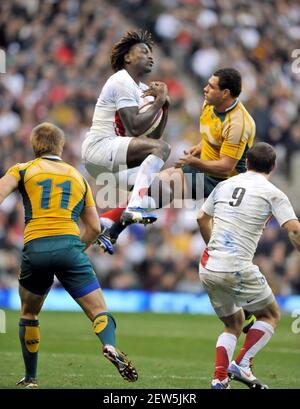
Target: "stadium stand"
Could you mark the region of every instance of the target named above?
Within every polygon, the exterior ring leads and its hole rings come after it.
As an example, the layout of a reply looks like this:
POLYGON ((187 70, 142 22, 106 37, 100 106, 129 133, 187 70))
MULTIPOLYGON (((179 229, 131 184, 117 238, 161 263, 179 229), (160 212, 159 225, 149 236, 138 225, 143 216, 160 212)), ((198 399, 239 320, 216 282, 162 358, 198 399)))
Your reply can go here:
MULTIPOLYGON (((241 0, 233 2, 225 0, 126 0, 105 2, 70 0, 61 1, 13 0, 0 4, 0 47, 6 51, 7 73, 0 76, 0 176, 15 162, 24 162, 32 157, 28 142, 31 129, 38 123, 45 120, 53 122, 65 130, 68 139, 64 158, 88 178, 80 159, 80 148, 86 131, 90 125, 95 101, 105 80, 111 74, 108 57, 112 45, 128 27, 144 27, 153 32, 160 47, 156 55, 159 62, 152 77, 167 82, 172 102, 165 138, 172 146, 172 154, 166 166, 171 166, 183 149, 198 141, 198 116, 202 101, 202 88, 207 78, 216 67, 233 65, 241 71, 244 81, 242 99, 257 122, 257 138, 275 145, 279 159, 279 166, 274 178, 280 188, 288 194, 296 210, 300 213, 298 172, 300 157, 300 74, 292 73, 292 50, 297 48, 300 38, 300 6, 298 0, 251 1, 241 0), (132 21, 132 6, 136 11, 132 21)), ((90 250, 90 255, 103 286, 107 288, 197 292, 201 290, 198 275, 199 256, 204 244, 198 233, 196 221, 184 214, 184 210, 167 209, 159 212, 159 221, 146 231, 143 226, 133 225, 120 237, 116 256, 101 255, 96 248, 90 250)), ((300 260, 277 225, 271 220, 259 245, 255 262, 260 265, 276 294, 300 294, 300 260)), ((0 287, 15 287, 22 244, 23 215, 20 198, 13 194, 0 208, 0 287)), ((94 181, 88 179, 96 194, 97 190, 94 181)))

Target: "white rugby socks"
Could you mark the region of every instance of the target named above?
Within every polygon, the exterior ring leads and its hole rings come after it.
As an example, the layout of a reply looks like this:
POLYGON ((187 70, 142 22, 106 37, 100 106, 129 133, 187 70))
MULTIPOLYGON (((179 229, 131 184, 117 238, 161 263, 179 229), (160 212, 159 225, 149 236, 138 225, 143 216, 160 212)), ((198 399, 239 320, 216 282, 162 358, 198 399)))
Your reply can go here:
POLYGON ((219 337, 217 341, 216 348, 216 363, 215 368, 214 379, 217 379, 221 381, 227 378, 227 369, 232 358, 235 347, 237 342, 237 338, 234 334, 223 332, 219 337))
POLYGON ((160 171, 164 164, 164 161, 159 157, 155 155, 151 154, 142 162, 139 168, 133 190, 126 210, 131 207, 142 207, 143 198, 148 189, 152 183, 156 175, 160 171))
POLYGON ((271 338, 274 332, 272 325, 266 322, 262 321, 256 321, 253 325, 248 332, 246 337, 245 342, 238 355, 235 361, 239 366, 245 367, 249 367, 250 359, 254 357, 267 343, 271 338))

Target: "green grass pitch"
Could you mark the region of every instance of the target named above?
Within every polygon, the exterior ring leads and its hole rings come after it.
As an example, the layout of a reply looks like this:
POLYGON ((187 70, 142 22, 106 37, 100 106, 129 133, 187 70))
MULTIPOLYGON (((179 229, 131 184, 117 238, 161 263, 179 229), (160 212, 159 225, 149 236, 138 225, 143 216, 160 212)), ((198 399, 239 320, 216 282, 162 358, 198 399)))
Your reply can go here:
MULTIPOLYGON (((128 383, 121 378, 115 367, 102 356, 99 341, 93 333, 90 322, 83 313, 51 312, 44 312, 40 314, 41 340, 39 359, 39 388, 76 388, 81 389, 94 388, 119 389, 123 388, 154 389, 166 388, 197 389, 209 388, 214 366, 214 350, 217 336, 222 330, 222 324, 213 316, 179 314, 174 315, 145 313, 133 314, 114 314, 117 322, 117 346, 132 359, 139 373, 139 381, 133 384, 128 383)), ((256 357, 254 370, 256 375, 272 388, 300 388, 300 335, 291 331, 292 317, 284 316, 281 321, 277 331, 268 346, 256 357)), ((0 388, 14 388, 15 383, 23 376, 23 365, 18 337, 18 312, 6 311, 7 325, 7 332, 0 335, 0 388)), ((232 381, 232 388, 237 389, 244 388, 244 386, 232 381)), ((239 346, 243 339, 242 335, 239 346)))

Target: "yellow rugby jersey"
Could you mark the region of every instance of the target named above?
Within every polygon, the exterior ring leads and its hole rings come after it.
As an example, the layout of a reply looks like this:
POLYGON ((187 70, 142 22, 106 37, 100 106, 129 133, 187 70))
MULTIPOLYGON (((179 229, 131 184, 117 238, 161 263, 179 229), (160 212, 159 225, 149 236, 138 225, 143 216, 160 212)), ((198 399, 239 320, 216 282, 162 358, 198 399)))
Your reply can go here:
POLYGON ((24 242, 43 237, 62 235, 71 235, 80 236, 80 231, 78 225, 78 220, 83 208, 88 207, 95 206, 90 187, 81 174, 72 166, 64 162, 58 156, 44 156, 28 162, 27 163, 17 164, 8 170, 7 174, 15 177, 18 183, 18 189, 22 195, 25 212, 25 221, 24 242))
MULTIPOLYGON (((239 161, 235 169, 230 176, 246 171, 246 152, 253 144, 255 133, 255 122, 244 106, 240 101, 236 100, 234 104, 223 113, 219 113, 215 110, 214 105, 204 104, 200 120, 200 134, 202 142, 202 146, 200 158, 204 160, 219 160, 221 154, 228 156, 239 161)), ((213 176, 219 177, 215 173, 213 176)))

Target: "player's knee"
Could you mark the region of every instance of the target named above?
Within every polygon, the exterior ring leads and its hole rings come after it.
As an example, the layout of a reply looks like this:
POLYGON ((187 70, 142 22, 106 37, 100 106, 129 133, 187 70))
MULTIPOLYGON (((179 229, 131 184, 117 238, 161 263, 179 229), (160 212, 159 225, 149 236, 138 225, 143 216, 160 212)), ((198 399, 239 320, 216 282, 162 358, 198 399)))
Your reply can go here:
POLYGON ((223 317, 221 318, 228 332, 232 333, 238 338, 240 335, 242 331, 244 319, 244 315, 240 309, 239 311, 232 315, 227 317, 223 317))
POLYGON ((226 328, 227 332, 231 333, 237 337, 238 339, 242 332, 242 325, 238 323, 232 323, 229 325, 225 325, 225 330, 226 328))
POLYGON ((93 321, 94 317, 102 313, 106 310, 106 307, 103 305, 99 303, 100 304, 86 305, 83 308, 83 309, 86 314, 91 321, 93 321))
POLYGON ((162 140, 163 144, 162 151, 163 155, 163 159, 165 162, 168 158, 170 154, 171 150, 171 146, 167 143, 163 141, 162 140))
POLYGON ((238 339, 238 337, 239 337, 242 331, 244 321, 242 319, 238 319, 233 323, 232 323, 231 327, 234 332, 234 333, 238 339))
POLYGON ((275 328, 280 320, 281 316, 280 310, 278 304, 275 302, 273 303, 263 310, 257 313, 255 313, 257 320, 267 321, 268 322, 275 328))
POLYGON ((167 142, 159 140, 155 142, 156 143, 152 153, 157 155, 158 156, 164 161, 166 161, 170 155, 171 149, 170 145, 167 142))
POLYGON ((28 303, 24 304, 23 303, 21 310, 21 314, 24 319, 34 320, 37 319, 38 315, 40 311, 40 307, 39 307, 35 305, 27 304, 28 303))
POLYGON ((274 308, 272 308, 271 314, 274 325, 274 327, 277 326, 278 323, 281 318, 281 313, 279 308, 278 305, 275 305, 274 308))

